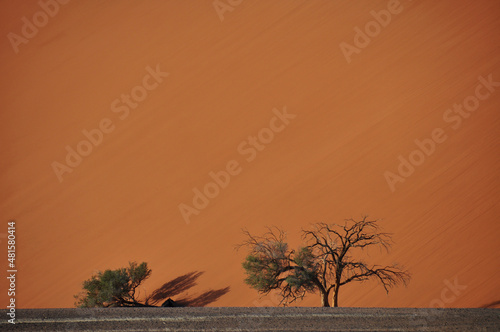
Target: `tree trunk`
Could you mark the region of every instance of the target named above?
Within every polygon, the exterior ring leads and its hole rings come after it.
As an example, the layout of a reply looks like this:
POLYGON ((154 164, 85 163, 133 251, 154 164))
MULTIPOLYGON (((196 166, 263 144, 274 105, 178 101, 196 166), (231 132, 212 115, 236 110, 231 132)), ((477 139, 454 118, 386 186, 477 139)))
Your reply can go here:
POLYGON ((322 292, 321 295, 321 306, 324 307, 330 307, 329 301, 328 298, 329 294, 326 292, 322 292))
POLYGON ((333 302, 334 306, 334 307, 338 307, 338 298, 339 290, 340 286, 336 285, 334 288, 333 302))

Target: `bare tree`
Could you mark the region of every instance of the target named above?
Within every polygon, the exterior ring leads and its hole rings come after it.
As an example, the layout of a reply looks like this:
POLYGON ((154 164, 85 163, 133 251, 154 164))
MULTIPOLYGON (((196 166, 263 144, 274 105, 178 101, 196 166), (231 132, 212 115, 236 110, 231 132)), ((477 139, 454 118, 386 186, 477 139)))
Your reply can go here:
POLYGON ((322 223, 315 224, 312 230, 303 230, 303 237, 307 244, 296 251, 288 248, 284 231, 277 229, 270 229, 262 236, 253 236, 247 231, 243 231, 247 238, 240 246, 248 247, 250 251, 243 265, 247 275, 245 282, 263 294, 267 294, 273 290, 279 290, 282 299, 280 304, 288 304, 304 297, 306 293, 319 291, 321 298, 321 306, 330 307, 329 300, 330 295, 333 291, 333 305, 337 307, 340 287, 351 282, 368 280, 373 278, 379 281, 387 292, 393 287, 401 283, 406 285, 410 278, 409 273, 396 265, 386 266, 370 265, 359 259, 352 257, 356 248, 363 249, 370 246, 377 246, 383 249, 389 250, 391 243, 391 235, 380 231, 376 220, 369 220, 365 217, 358 221, 348 218, 343 226, 339 225, 322 223))

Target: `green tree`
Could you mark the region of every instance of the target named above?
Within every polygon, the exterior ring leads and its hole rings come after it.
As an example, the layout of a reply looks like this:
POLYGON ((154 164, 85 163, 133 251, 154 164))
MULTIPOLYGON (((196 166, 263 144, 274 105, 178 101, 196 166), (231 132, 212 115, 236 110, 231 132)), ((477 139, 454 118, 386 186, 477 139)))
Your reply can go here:
POLYGON ((136 306, 150 306, 146 303, 142 303, 138 301, 136 292, 138 287, 151 275, 151 271, 148 267, 146 262, 139 264, 135 262, 130 262, 128 268, 121 268, 114 270, 106 270, 103 272, 99 271, 89 279, 83 282, 83 292, 75 296, 76 300, 75 305, 82 308, 89 307, 113 307, 136 306))
POLYGON ((376 220, 369 220, 365 217, 358 221, 351 219, 346 220, 344 225, 320 223, 314 225, 312 230, 302 230, 303 238, 307 244, 296 251, 289 249, 284 231, 279 229, 270 229, 262 236, 251 235, 248 231, 243 231, 248 239, 237 247, 243 246, 249 248, 249 253, 243 263, 243 267, 247 275, 245 282, 263 295, 278 289, 282 304, 286 305, 304 297, 307 292, 319 292, 321 296, 321 306, 330 307, 329 298, 333 291, 333 305, 337 307, 340 288, 349 283, 357 281, 365 281, 372 278, 378 280, 387 292, 390 288, 402 283, 406 285, 410 278, 410 274, 396 265, 386 266, 370 265, 355 256, 360 254, 357 250, 372 246, 380 247, 388 251, 392 243, 391 234, 381 232, 376 220))

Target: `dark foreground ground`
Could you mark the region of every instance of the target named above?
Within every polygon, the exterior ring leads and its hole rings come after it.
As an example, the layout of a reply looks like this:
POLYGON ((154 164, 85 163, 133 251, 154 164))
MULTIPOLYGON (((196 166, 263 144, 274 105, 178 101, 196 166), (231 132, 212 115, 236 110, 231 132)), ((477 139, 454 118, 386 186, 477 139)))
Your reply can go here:
POLYGON ((362 331, 500 331, 500 309, 451 309, 373 308, 110 308, 106 309, 22 309, 16 311, 16 325, 7 323, 7 310, 2 310, 2 319, 0 323, 0 330, 39 331, 314 331, 337 330, 362 331))

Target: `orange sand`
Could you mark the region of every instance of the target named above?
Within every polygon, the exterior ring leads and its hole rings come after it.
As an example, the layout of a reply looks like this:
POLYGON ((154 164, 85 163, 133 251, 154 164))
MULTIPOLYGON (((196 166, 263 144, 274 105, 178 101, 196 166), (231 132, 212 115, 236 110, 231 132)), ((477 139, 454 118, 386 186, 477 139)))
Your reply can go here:
MULTIPOLYGON (((427 307, 437 298, 448 307, 477 307, 499 300, 499 164, 500 88, 491 93, 456 130, 442 118, 446 110, 474 93, 480 75, 500 82, 500 1, 401 1, 401 13, 392 15, 391 22, 347 63, 339 45, 342 41, 353 45, 354 29, 374 20, 369 11, 386 9, 389 1, 261 1, 245 1, 225 13, 222 23, 211 1, 74 1, 60 7, 59 12, 15 53, 7 36, 10 32, 21 34, 23 16, 30 18, 41 9, 36 1, 0 1, 0 34, 1 106, 0 219, 4 223, 13 218, 17 220, 17 305, 22 308, 71 307, 82 281, 98 270, 123 266, 130 260, 147 261, 154 272, 142 291, 149 293, 165 282, 190 271, 206 271, 190 294, 230 286, 232 290, 212 306, 251 306, 260 303, 258 294, 243 283, 244 275, 241 265, 245 252, 235 252, 234 245, 243 240, 242 227, 259 234, 267 224, 285 227, 293 245, 299 244, 298 232, 310 223, 320 221, 334 222, 364 214, 383 219, 382 226, 394 233, 395 247, 382 262, 403 264, 414 274, 409 288, 397 288, 388 296, 372 283, 346 287, 339 296, 341 306, 380 306, 427 307), (243 170, 187 225, 177 207, 182 203, 192 205, 193 187, 201 188, 211 180, 209 173, 221 170, 234 158, 243 170), (75 148, 84 137, 81 131, 95 129, 103 118, 109 118, 116 127, 60 184, 51 166, 54 161, 64 163, 67 145, 75 148), (383 172, 397 172, 399 154, 406 158, 417 148, 413 140, 429 138, 434 128, 442 128, 448 138, 402 183, 397 183, 392 193, 383 172), (249 163, 237 149, 240 143, 269 125, 273 108, 285 108, 296 117, 249 163), (110 109, 113 101, 143 82, 147 66, 157 66, 169 74, 123 121, 110 109), (468 287, 455 294, 447 290, 446 282, 455 280, 468 287)), ((298 305, 319 305, 319 296, 311 295, 298 305)), ((0 301, 7 304, 6 281, 3 277, 0 301)))

